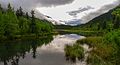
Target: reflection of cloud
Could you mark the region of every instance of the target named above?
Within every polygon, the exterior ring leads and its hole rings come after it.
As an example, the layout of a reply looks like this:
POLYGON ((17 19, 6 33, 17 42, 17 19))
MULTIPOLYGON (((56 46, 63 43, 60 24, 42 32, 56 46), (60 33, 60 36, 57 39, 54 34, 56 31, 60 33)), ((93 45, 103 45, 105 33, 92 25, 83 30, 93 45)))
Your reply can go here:
POLYGON ((76 40, 84 38, 84 36, 80 36, 75 34, 69 34, 67 35, 61 35, 55 36, 54 40, 49 44, 45 45, 44 45, 39 49, 41 50, 53 52, 64 52, 64 47, 66 44, 70 44, 68 45, 74 44, 76 40))
POLYGON ((19 62, 20 60, 19 65, 67 65, 65 64, 66 62, 65 58, 64 53, 58 52, 51 52, 49 51, 45 52, 47 51, 42 51, 38 49, 37 50, 37 54, 36 52, 37 57, 35 59, 31 58, 32 53, 31 55, 32 51, 31 53, 27 53, 27 54, 24 59, 20 59, 19 62))
POLYGON ((74 17, 78 17, 76 15, 79 13, 92 9, 94 9, 94 8, 90 6, 86 6, 88 7, 80 8, 77 10, 72 11, 68 12, 67 13, 72 16, 74 17))

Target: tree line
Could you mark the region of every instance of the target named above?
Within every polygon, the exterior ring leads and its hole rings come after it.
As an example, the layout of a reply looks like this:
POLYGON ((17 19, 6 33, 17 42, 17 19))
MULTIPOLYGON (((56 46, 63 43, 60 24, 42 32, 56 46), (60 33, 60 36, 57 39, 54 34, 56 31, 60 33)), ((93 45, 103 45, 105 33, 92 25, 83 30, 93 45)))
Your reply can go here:
POLYGON ((88 22, 89 23, 78 25, 80 26, 73 27, 73 29, 80 29, 87 30, 92 31, 90 30, 97 31, 103 31, 108 30, 106 31, 111 31, 115 29, 119 29, 120 27, 120 6, 119 6, 115 8, 106 13, 99 16, 95 18, 88 22))
POLYGON ((30 17, 28 12, 25 13, 22 8, 23 7, 21 7, 15 11, 13 7, 12 7, 10 3, 9 3, 7 7, 7 9, 2 8, 1 4, 0 7, 0 37, 3 38, 11 38, 16 36, 29 35, 39 35, 48 34, 52 32, 53 28, 52 24, 50 23, 46 20, 41 20, 35 17, 35 11, 33 10, 31 10, 30 15, 31 13, 30 17))

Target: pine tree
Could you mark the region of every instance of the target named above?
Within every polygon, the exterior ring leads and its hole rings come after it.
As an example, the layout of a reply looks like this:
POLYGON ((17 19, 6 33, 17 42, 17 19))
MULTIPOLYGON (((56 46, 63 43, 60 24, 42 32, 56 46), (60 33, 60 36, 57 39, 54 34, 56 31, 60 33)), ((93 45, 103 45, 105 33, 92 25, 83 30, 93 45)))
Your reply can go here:
POLYGON ((23 16, 23 10, 21 6, 19 9, 19 16, 23 16))
POLYGON ((120 26, 120 8, 117 9, 112 12, 113 20, 113 27, 114 29, 118 29, 120 26))
POLYGON ((1 5, 0 3, 0 17, 3 11, 1 5))
POLYGON ((16 15, 18 18, 19 16, 19 10, 17 8, 16 15))
MULTIPOLYGON (((33 9, 31 12, 31 18, 28 14, 28 12, 26 12, 26 16, 24 13, 22 8, 21 6, 18 10, 17 8, 16 14, 15 12, 13 8, 13 6, 12 8, 10 3, 8 4, 8 8, 5 12, 4 9, 2 14, 1 10, 0 11, 0 35, 1 39, 3 37, 9 38, 13 38, 17 35, 21 35, 19 34, 24 35, 29 33, 33 33, 37 35, 38 34, 39 36, 39 33, 44 33, 44 32, 48 33, 50 32, 52 27, 46 22, 42 22, 46 20, 42 20, 35 18, 35 12, 33 9)), ((0 9, 1 9, 2 9, 1 5, 0 4, 0 9)))
POLYGON ((107 27, 106 21, 103 21, 102 24, 102 29, 106 29, 107 27))
POLYGON ((27 11, 26 14, 26 18, 29 19, 29 16, 27 11))
POLYGON ((35 15, 35 11, 33 10, 31 11, 32 19, 34 19, 35 18, 34 13, 35 15))
POLYGON ((4 15, 3 13, 3 19, 2 17, 3 21, 4 28, 3 26, 4 32, 4 36, 9 37, 7 38, 12 37, 14 37, 19 30, 18 27, 18 20, 13 10, 13 9, 9 3, 7 11, 4 15))
POLYGON ((113 24, 113 28, 118 29, 120 26, 120 17, 116 16, 116 17, 113 24))
POLYGON ((12 9, 10 2, 8 5, 8 10, 6 11, 11 12, 13 11, 13 7, 12 9))
POLYGON ((2 7, 0 3, 0 11, 2 11, 2 7))
POLYGON ((31 12, 32 17, 31 24, 31 33, 35 33, 35 16, 34 15, 35 13, 33 9, 31 12))

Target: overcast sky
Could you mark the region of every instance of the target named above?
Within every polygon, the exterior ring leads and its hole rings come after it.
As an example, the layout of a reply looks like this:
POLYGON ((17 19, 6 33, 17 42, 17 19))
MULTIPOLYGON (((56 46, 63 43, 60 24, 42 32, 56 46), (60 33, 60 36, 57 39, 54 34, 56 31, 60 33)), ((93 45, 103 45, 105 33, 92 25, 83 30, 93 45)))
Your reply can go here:
POLYGON ((115 7, 119 4, 120 4, 120 0, 0 0, 0 3, 4 6, 8 3, 10 2, 13 6, 14 4, 14 7, 15 9, 19 7, 20 6, 22 6, 25 10, 26 11, 30 11, 32 9, 36 10, 38 13, 36 13, 38 17, 39 16, 41 15, 40 13, 45 14, 43 15, 47 15, 51 17, 59 23, 60 23, 62 22, 58 22, 60 21, 58 20, 65 21, 61 23, 63 24, 80 24, 81 22, 83 23, 88 21, 101 14, 102 14, 115 7), (74 21, 77 21, 77 23, 76 22, 74 23, 74 21))

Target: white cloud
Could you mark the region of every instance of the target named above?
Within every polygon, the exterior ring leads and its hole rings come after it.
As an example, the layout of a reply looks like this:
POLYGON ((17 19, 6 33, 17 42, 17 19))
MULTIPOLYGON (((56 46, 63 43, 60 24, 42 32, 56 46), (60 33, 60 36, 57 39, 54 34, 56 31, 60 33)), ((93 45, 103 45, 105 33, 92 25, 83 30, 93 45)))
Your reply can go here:
MULTIPOLYGON (((52 18, 60 23, 59 20, 61 20, 65 22, 66 24, 69 23, 70 23, 74 22, 74 26, 76 24, 80 24, 81 22, 83 23, 87 22, 92 19, 95 18, 95 17, 100 15, 106 12, 115 7, 119 4, 120 4, 119 0, 98 0, 100 1, 96 0, 76 0, 72 3, 67 5, 63 5, 55 7, 46 7, 48 8, 44 7, 37 7, 37 10, 42 13, 46 15, 48 15, 52 17, 52 18), (87 10, 82 11, 78 8, 82 8, 87 10), (91 9, 86 9, 87 6, 92 7, 91 9), (72 16, 70 15, 71 13, 67 13, 71 11, 72 11, 72 16), (78 21, 79 19, 80 21, 78 21), (77 20, 78 22, 76 22, 77 20), (75 20, 76 18, 76 21, 75 20)), ((68 25, 72 25, 70 24, 68 24, 68 25)))
POLYGON ((0 0, 0 3, 4 6, 8 4, 10 2, 14 7, 16 9, 20 6, 22 6, 23 9, 26 9, 24 10, 30 12, 30 10, 35 9, 37 11, 36 16, 39 17, 44 17, 42 18, 46 17, 43 15, 47 15, 49 16, 60 24, 71 24, 69 25, 74 24, 74 25, 76 24, 80 24, 81 22, 83 23, 87 22, 95 17, 104 13, 108 11, 113 8, 119 4, 120 4, 120 1, 118 0, 0 0), (83 9, 87 7, 88 6, 93 8, 85 10, 84 11, 78 8, 83 8, 83 9), (71 16, 70 13, 67 12, 71 12, 72 10, 72 14, 76 14, 74 15, 71 16), (62 20, 62 22, 61 22, 58 20, 62 20), (81 21, 78 21, 79 20, 81 21), (79 22, 76 22, 77 21, 79 22))

